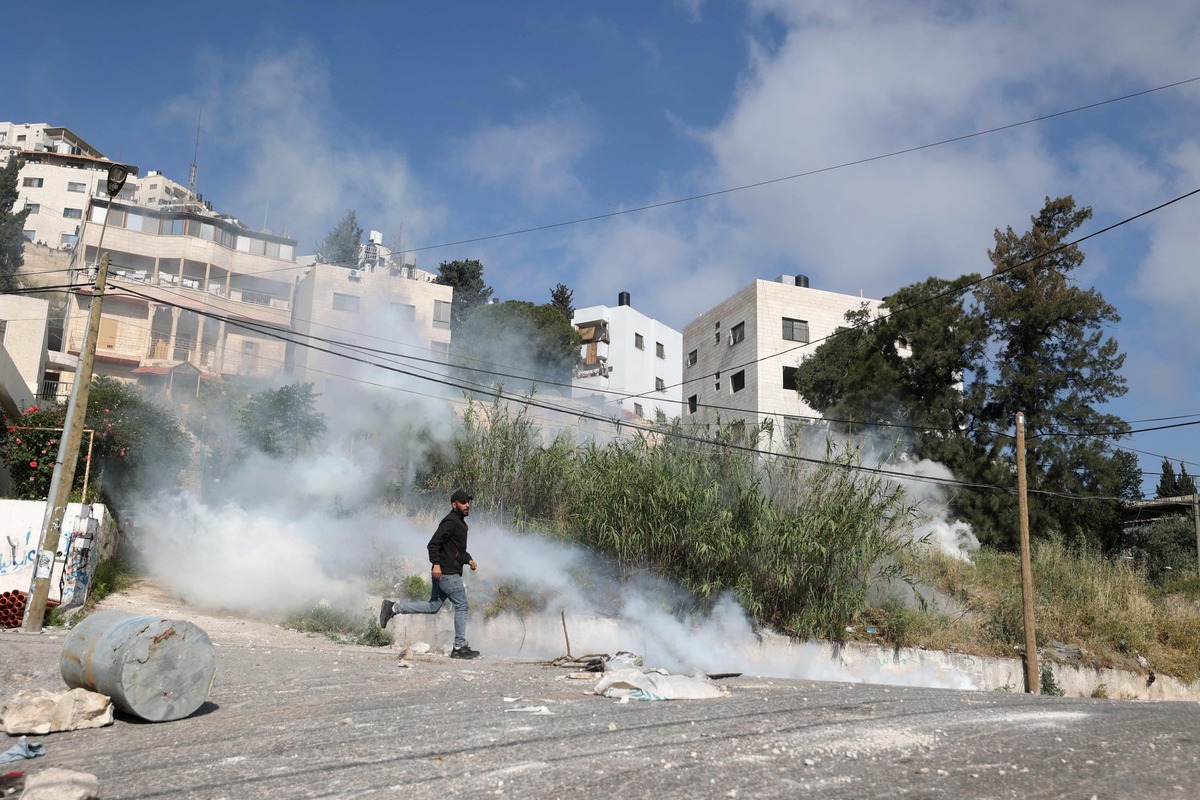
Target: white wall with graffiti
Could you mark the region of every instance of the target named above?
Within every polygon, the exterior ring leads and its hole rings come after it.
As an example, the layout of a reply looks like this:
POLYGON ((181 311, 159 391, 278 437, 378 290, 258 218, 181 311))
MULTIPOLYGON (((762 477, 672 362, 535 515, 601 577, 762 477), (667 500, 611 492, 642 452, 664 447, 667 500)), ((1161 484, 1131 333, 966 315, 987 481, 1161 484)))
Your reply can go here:
MULTIPOLYGON (((115 522, 103 504, 69 503, 63 519, 63 525, 51 576, 49 599, 65 605, 80 603, 85 599, 96 563, 111 554, 116 547, 117 537, 115 522)), ((46 507, 45 501, 0 500, 0 592, 13 590, 28 591, 32 582, 46 507)))

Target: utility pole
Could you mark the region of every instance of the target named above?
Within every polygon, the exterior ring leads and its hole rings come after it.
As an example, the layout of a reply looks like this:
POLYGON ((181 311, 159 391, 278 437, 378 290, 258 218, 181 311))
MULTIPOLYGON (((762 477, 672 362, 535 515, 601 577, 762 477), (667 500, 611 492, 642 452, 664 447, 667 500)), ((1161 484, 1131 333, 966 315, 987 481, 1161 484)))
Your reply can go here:
MULTIPOLYGON (((59 540, 78 459, 91 382, 103 300, 109 264, 109 254, 102 251, 103 240, 112 206, 107 209, 97 247, 99 265, 73 388, 70 397, 59 449, 52 477, 40 539, 36 564, 24 614, 23 627, 29 633, 41 632, 59 540)), ((109 168, 106 189, 111 199, 119 194, 128 176, 128 168, 120 164, 114 164, 109 168)))
POLYGON ((1036 642, 1034 623, 1034 602, 1029 533, 1025 443, 1025 414, 1019 411, 1016 416, 1016 458, 1018 489, 1021 580, 1023 604, 1023 622, 1025 645, 1025 665, 1026 693, 1040 694, 1040 674, 1038 670, 1036 642))

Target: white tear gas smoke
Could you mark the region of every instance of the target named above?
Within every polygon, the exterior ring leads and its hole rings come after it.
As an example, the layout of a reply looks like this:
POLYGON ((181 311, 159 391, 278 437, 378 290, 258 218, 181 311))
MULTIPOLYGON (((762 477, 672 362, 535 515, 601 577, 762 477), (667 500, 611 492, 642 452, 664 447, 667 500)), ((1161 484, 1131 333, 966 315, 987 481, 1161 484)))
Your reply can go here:
MULTIPOLYGON (((147 572, 197 606, 279 617, 324 602, 365 617, 377 608, 378 579, 429 574, 424 549, 438 517, 421 520, 384 511, 383 494, 398 485, 395 463, 419 464, 430 448, 445 449, 450 435, 448 404, 355 383, 349 391, 327 379, 326 386, 339 400, 327 417, 332 435, 368 430, 372 435, 286 463, 259 455, 247 456, 210 493, 208 505, 184 492, 138 505, 138 546, 147 572), (392 574, 397 557, 409 559, 410 568, 392 574)), ((972 688, 962 673, 922 664, 905 666, 830 656, 826 645, 798 643, 755 630, 740 607, 728 595, 704 608, 665 578, 644 575, 632 580, 618 578, 613 567, 582 548, 536 535, 516 533, 475 520, 469 546, 481 569, 467 578, 473 608, 470 635, 490 655, 549 660, 565 653, 561 614, 567 615, 574 652, 640 651, 648 665, 686 671, 739 672, 773 676, 864 681, 972 688), (520 610, 505 604, 500 587, 533 600, 520 610)), ((412 385, 411 378, 370 372, 368 380, 401 388, 412 385)), ((403 617, 403 624, 451 625, 449 612, 438 617, 403 617)), ((359 365, 356 377, 370 369, 359 365)))

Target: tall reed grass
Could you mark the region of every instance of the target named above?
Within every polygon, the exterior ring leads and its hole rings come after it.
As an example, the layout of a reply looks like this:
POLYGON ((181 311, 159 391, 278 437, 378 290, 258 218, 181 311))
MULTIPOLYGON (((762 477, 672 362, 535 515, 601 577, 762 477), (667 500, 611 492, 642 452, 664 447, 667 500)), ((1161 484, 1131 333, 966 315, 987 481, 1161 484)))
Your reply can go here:
POLYGON ((455 458, 430 475, 430 486, 444 494, 451 486, 472 486, 476 509, 504 515, 510 522, 574 541, 614 559, 624 571, 646 569, 675 579, 703 602, 730 591, 755 620, 794 635, 840 638, 847 620, 864 612, 868 582, 880 571, 897 572, 898 553, 913 546, 903 534, 914 515, 901 490, 869 472, 859 471, 854 451, 832 452, 816 463, 722 446, 736 439, 753 447, 768 431, 729 426, 711 435, 678 424, 659 433, 628 431, 605 442, 574 443, 565 433, 544 443, 540 428, 521 410, 498 403, 470 403, 453 446, 455 458))

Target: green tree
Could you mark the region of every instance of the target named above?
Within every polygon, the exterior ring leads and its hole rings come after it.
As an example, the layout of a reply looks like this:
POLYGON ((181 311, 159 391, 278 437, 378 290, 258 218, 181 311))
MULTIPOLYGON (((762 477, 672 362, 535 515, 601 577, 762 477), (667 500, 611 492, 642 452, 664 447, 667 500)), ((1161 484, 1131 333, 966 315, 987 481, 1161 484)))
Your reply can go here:
POLYGON ((1156 497, 1159 498, 1184 496, 1196 493, 1195 479, 1187 473, 1185 464, 1180 463, 1180 472, 1177 476, 1170 460, 1164 458, 1162 465, 1162 473, 1156 489, 1156 497))
POLYGON ((871 431, 883 441, 896 443, 919 457, 944 460, 965 433, 969 417, 961 387, 965 374, 976 368, 983 351, 985 329, 979 317, 968 312, 961 303, 962 290, 979 276, 970 275, 951 281, 934 278, 901 289, 884 300, 880 315, 874 318, 866 306, 845 316, 850 326, 820 345, 812 356, 799 364, 796 375, 797 388, 808 404, 847 431, 871 431), (877 429, 879 425, 896 427, 877 429))
POLYGON ((139 494, 144 496, 177 486, 180 473, 188 463, 191 447, 189 439, 174 411, 157 396, 108 376, 96 376, 90 390, 85 425, 96 432, 93 454, 95 475, 98 468, 105 495, 116 500, 139 494))
POLYGON ((569 321, 573 318, 574 313, 573 298, 573 291, 563 284, 558 282, 555 287, 550 290, 551 294, 551 305, 560 310, 569 321))
POLYGON ((27 208, 14 213, 13 209, 18 198, 18 176, 25 163, 21 160, 12 156, 5 167, 0 170, 0 291, 7 292, 19 288, 17 273, 23 263, 24 225, 29 213, 27 208))
POLYGON ((318 247, 316 253, 319 262, 350 268, 357 268, 359 262, 361 242, 363 231, 357 224, 355 210, 350 209, 337 225, 325 238, 318 247))
POLYGON ((315 409, 315 396, 312 383, 296 383, 273 390, 267 390, 251 395, 239 411, 239 427, 246 448, 257 450, 275 458, 287 459, 294 458, 326 430, 324 415, 315 409))
POLYGON ((485 283, 483 276, 484 266, 478 259, 442 262, 438 268, 439 276, 436 281, 438 284, 451 286, 454 290, 451 312, 451 328, 453 333, 478 308, 487 304, 493 293, 493 289, 485 283))
MULTIPOLYGON (((510 389, 524 385, 569 384, 578 355, 580 340, 578 334, 567 318, 552 304, 536 305, 527 301, 508 301, 479 307, 462 325, 452 339, 454 350, 454 362, 460 366, 461 375, 470 381, 486 385, 503 384, 510 389), (507 377, 476 371, 472 367, 483 367, 489 370, 510 373, 507 377)), ((552 386, 551 391, 562 392, 563 386, 552 386)))
MULTIPOLYGON (((1119 463, 1112 458, 1112 441, 1130 429, 1119 417, 1096 409, 1127 391, 1121 371, 1124 359, 1114 338, 1106 336, 1105 328, 1119 321, 1119 314, 1096 290, 1078 288, 1076 272, 1084 263, 1084 254, 1076 245, 1066 245, 1073 232, 1093 215, 1089 207, 1076 208, 1072 196, 1047 200, 1028 231, 1019 235, 1010 228, 995 231, 995 247, 987 253, 994 266, 992 278, 975 287, 975 297, 988 329, 990 363, 976 374, 970 398, 978 424, 974 435, 992 462, 1013 458, 1012 439, 1004 432, 1011 430, 1018 412, 1026 414, 1026 460, 1030 488, 1063 493, 1114 495, 1120 490, 1119 463)), ((1072 538, 1096 533, 1096 527, 1115 524, 1114 509, 1050 497, 1030 503, 1031 530, 1042 533, 1058 532, 1072 538)))

